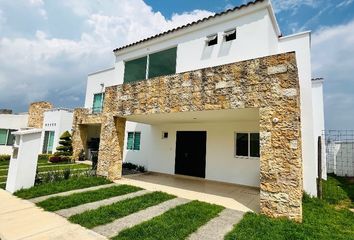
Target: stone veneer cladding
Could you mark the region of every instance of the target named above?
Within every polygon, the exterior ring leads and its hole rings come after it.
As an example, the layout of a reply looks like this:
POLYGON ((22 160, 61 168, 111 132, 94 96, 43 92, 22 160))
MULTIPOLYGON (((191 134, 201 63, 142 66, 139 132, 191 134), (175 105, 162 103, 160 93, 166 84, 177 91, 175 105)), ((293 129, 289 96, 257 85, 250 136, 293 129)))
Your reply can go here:
POLYGON ((259 108, 260 118, 260 208, 262 213, 272 217, 286 217, 298 221, 302 221, 302 169, 299 83, 296 62, 295 53, 293 52, 208 68, 126 84, 106 88, 106 92, 102 117, 101 137, 98 167, 98 174, 107 176, 112 179, 121 177, 121 168, 125 121, 124 117, 137 114, 148 114, 245 108, 259 108))
POLYGON ((35 102, 30 104, 29 111, 28 123, 28 127, 39 128, 43 128, 44 114, 45 111, 53 108, 53 105, 52 104, 48 102, 43 101, 41 102, 35 102))

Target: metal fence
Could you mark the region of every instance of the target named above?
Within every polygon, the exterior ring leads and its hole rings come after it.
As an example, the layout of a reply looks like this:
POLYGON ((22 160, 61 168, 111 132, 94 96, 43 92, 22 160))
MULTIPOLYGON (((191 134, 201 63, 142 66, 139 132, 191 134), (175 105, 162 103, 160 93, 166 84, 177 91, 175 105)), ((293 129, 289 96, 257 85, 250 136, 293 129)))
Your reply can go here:
POLYGON ((332 173, 338 176, 354 176, 354 130, 327 130, 323 132, 323 137, 325 145, 325 153, 326 161, 327 173, 332 173))

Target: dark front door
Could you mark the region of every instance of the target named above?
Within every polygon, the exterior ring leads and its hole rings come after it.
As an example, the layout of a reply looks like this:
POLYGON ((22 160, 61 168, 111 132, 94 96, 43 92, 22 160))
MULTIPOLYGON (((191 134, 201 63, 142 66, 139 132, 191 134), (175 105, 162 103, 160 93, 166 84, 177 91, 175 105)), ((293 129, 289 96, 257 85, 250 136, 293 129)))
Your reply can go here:
POLYGON ((177 131, 176 146, 175 172, 175 174, 179 174, 200 177, 205 178, 206 152, 206 131, 177 131))

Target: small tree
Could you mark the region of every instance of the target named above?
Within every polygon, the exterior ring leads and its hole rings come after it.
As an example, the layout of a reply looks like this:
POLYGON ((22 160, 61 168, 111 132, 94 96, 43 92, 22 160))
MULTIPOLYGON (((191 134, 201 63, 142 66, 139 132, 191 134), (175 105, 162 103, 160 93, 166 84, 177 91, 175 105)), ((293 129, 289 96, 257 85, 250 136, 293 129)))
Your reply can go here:
POLYGON ((61 145, 56 148, 57 152, 54 154, 57 156, 71 156, 73 152, 72 143, 72 138, 71 134, 67 131, 65 131, 60 137, 59 144, 61 145))

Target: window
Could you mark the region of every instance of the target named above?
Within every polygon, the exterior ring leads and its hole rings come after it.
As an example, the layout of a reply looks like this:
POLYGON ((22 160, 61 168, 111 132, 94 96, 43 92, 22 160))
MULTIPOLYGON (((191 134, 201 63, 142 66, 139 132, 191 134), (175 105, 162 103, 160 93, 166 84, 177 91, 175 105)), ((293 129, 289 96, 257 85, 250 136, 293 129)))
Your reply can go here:
POLYGON ((125 62, 124 79, 124 83, 127 83, 146 79, 165 75, 174 74, 176 73, 176 68, 177 48, 175 47, 169 49, 151 54, 140 58, 125 62))
POLYGON ((177 48, 173 48, 155 53, 149 55, 149 59, 148 78, 150 78, 177 73, 176 72, 176 62, 177 48))
POLYGON ((53 151, 54 135, 54 131, 45 131, 43 146, 43 148, 42 153, 47 154, 51 154, 53 151))
POLYGON ((103 108, 104 94, 105 93, 96 93, 98 94, 94 94, 93 104, 92 113, 101 113, 103 108))
POLYGON ((217 34, 212 35, 208 36, 207 37, 206 42, 208 47, 209 46, 216 45, 217 43, 217 39, 218 41, 217 36, 218 38, 217 34))
POLYGON ((15 136, 11 134, 13 133, 11 132, 14 132, 18 130, 10 129, 0 129, 0 145, 4 145, 11 146, 13 145, 15 140, 15 136))
POLYGON ((140 150, 140 145, 141 133, 139 132, 128 132, 127 145, 127 149, 130 150, 140 150))
POLYGON ((162 139, 167 139, 168 137, 168 132, 162 132, 162 139))
POLYGON ((224 34, 225 40, 226 42, 231 41, 235 39, 236 39, 236 29, 232 29, 232 30, 225 31, 224 34))
POLYGON ((7 134, 8 130, 6 129, 0 129, 0 145, 6 145, 7 141, 7 134))
POLYGON ((140 80, 146 79, 147 58, 147 56, 140 58, 125 62, 124 79, 124 83, 132 82, 140 80))
POLYGON ((11 129, 10 128, 8 132, 7 145, 11 146, 14 145, 15 139, 15 135, 14 135, 11 133, 16 131, 18 130, 11 129))
POLYGON ((260 155, 260 144, 259 133, 236 133, 235 136, 235 149, 236 147, 235 154, 236 156, 247 157, 259 157, 260 155))

